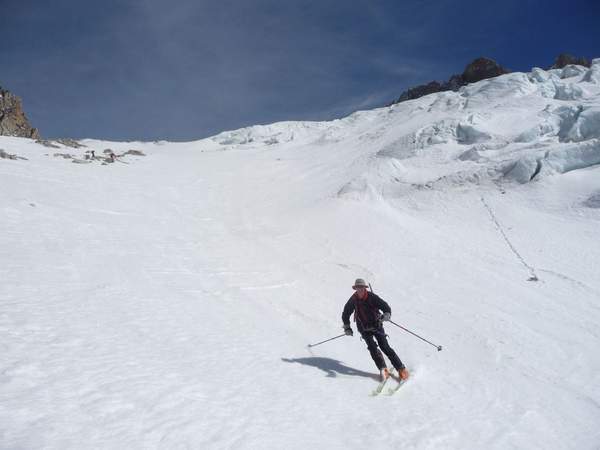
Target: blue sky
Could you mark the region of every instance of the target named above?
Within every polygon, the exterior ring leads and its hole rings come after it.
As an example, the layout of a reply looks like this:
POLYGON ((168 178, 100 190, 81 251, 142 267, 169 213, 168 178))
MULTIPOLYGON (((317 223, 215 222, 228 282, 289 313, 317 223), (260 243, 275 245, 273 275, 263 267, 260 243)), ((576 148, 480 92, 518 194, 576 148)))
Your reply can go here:
POLYGON ((527 71, 533 66, 548 67, 559 53, 566 52, 579 56, 600 57, 600 0, 543 1, 539 0, 502 1, 396 0, 218 0, 101 0, 1 0, 0 28, 3 32, 0 50, 0 85, 22 98, 27 116, 44 137, 86 137, 119 140, 190 140, 245 126, 284 120, 324 120, 342 117, 354 111, 381 106, 397 98, 406 88, 433 80, 446 80, 477 56, 489 56, 513 71, 527 71))

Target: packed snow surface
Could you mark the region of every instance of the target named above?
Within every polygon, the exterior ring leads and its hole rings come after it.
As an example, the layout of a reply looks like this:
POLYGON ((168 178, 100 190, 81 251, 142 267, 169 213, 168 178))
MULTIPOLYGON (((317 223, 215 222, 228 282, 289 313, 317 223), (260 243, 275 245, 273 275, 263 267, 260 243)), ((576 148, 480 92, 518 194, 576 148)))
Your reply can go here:
POLYGON ((0 199, 0 449, 162 448, 326 449, 490 449, 598 449, 600 443, 600 59, 593 66, 515 73, 469 85, 458 92, 446 92, 328 122, 288 122, 245 128, 191 143, 82 141, 83 147, 1 136, 0 173, 4 193, 0 199), (444 348, 442 352, 391 324, 385 325, 391 343, 413 376, 394 396, 370 397, 378 373, 358 333, 309 349, 307 345, 341 334, 341 312, 356 277, 364 277, 392 308, 392 320, 444 348))

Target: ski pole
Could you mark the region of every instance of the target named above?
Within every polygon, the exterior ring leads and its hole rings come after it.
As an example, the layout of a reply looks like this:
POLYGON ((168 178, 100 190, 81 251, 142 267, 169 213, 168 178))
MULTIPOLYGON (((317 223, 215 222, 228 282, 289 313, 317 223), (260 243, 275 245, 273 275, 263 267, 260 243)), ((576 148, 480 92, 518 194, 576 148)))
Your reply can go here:
POLYGON ((434 344, 420 336, 411 331, 396 323, 390 320, 389 322, 420 339, 437 348, 438 351, 442 351, 442 347, 441 345, 439 346, 434 344))
MULTIPOLYGON (((437 348, 438 351, 442 351, 442 346, 439 346, 434 344, 418 335, 411 331, 394 322, 390 320, 389 321, 389 322, 409 333, 424 341, 433 346, 437 348)), ((372 293, 373 291, 371 284, 371 283, 369 283, 369 287, 371 291, 372 293)))
POLYGON ((339 335, 323 341, 313 344, 309 344, 308 346, 309 348, 312 347, 325 343, 330 341, 341 337, 346 336, 345 332, 344 334, 339 335))

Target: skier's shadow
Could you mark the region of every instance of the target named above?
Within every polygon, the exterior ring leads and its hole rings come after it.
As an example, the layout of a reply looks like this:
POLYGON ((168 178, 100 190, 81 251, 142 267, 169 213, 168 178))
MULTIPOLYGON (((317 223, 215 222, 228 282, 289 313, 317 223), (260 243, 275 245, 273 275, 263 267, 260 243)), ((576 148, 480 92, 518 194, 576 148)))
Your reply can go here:
POLYGON ((317 368, 325 372, 327 377, 336 377, 338 374, 352 376, 357 376, 371 378, 377 380, 379 379, 378 375, 349 367, 337 360, 329 358, 319 357, 307 357, 303 358, 282 358, 282 361, 290 363, 297 363, 317 368))

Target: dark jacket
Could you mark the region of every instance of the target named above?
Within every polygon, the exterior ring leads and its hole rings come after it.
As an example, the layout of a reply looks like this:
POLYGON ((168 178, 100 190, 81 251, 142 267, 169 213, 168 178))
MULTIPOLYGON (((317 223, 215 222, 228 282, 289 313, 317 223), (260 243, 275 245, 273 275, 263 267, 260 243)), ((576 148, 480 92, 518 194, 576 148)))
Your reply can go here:
POLYGON ((380 311, 384 313, 386 312, 391 314, 391 308, 387 303, 374 293, 367 291, 368 295, 366 299, 362 300, 357 297, 356 293, 352 295, 345 305, 342 316, 343 325, 350 325, 350 315, 354 312, 358 331, 361 333, 371 331, 375 331, 381 329, 381 325, 379 318, 381 314, 380 311))

